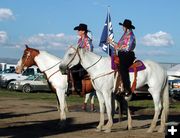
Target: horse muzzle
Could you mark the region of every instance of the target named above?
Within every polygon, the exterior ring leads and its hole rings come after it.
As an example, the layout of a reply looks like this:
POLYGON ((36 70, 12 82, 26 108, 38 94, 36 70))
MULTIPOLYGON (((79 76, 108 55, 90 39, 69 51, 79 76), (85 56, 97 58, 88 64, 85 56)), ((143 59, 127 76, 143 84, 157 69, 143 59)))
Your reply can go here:
POLYGON ((18 66, 17 66, 15 71, 18 75, 19 74, 22 72, 22 68, 18 66))

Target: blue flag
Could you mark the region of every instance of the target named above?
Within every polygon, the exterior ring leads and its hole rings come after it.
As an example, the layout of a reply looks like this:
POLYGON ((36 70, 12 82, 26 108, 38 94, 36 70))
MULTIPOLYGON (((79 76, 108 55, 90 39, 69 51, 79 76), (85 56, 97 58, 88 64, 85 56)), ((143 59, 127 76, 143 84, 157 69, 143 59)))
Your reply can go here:
POLYGON ((105 23, 101 37, 100 41, 99 46, 102 47, 102 50, 111 56, 111 54, 112 54, 114 50, 113 46, 109 45, 107 42, 108 37, 114 41, 114 37, 113 30, 112 26, 111 19, 109 12, 108 11, 105 23))
POLYGON ((118 68, 116 63, 114 62, 115 58, 114 60, 115 56, 114 58, 115 52, 115 50, 113 46, 107 43, 108 36, 112 41, 114 41, 114 37, 112 25, 111 18, 109 13, 108 11, 105 23, 101 37, 99 46, 103 48, 101 49, 108 54, 110 57, 111 55, 111 67, 114 71, 115 70, 118 68))

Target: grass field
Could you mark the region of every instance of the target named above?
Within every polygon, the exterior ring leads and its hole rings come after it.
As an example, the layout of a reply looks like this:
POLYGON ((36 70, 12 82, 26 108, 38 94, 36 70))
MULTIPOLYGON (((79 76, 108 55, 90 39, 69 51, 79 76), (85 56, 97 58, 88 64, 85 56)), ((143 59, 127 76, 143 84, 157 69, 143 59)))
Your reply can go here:
MULTIPOLYGON (((36 100, 41 101, 54 102, 55 104, 56 100, 57 102, 55 93, 40 93, 42 92, 34 93, 25 93, 13 91, 9 91, 4 89, 0 89, 0 97, 3 98, 3 97, 16 98, 23 100, 36 100)), ((129 102, 129 106, 137 107, 154 108, 153 101, 154 100, 150 100, 146 99, 148 100, 134 100, 129 102)), ((66 97, 67 102, 71 105, 76 104, 82 104, 84 99, 84 98, 77 95, 72 95, 68 97, 66 97)), ((179 102, 174 102, 170 103, 170 106, 171 110, 178 111, 180 112, 180 102, 178 101, 179 102)), ((95 104, 98 105, 98 102, 96 97, 95 102, 95 104)))

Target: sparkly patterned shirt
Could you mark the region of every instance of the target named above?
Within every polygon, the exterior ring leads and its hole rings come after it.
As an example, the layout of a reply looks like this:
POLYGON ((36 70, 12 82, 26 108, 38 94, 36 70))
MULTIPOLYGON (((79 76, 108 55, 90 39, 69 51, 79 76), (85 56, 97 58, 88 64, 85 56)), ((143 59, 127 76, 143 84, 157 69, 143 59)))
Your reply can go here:
POLYGON ((136 41, 135 36, 132 30, 128 30, 130 31, 125 32, 121 38, 118 43, 119 48, 117 50, 123 51, 127 52, 132 51, 135 49, 136 45, 136 41))
POLYGON ((78 41, 78 46, 82 48, 85 48, 86 50, 93 51, 93 49, 92 40, 87 36, 83 37, 85 38, 80 38, 78 41))

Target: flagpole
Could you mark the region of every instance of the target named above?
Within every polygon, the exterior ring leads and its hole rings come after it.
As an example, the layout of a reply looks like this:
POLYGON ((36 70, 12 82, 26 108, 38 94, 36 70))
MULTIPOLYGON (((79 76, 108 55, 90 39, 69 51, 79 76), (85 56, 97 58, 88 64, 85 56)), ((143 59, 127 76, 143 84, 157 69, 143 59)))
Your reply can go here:
MULTIPOLYGON (((108 6, 108 15, 107 13, 108 19, 108 23, 107 21, 108 30, 107 28, 108 34, 108 38, 109 36, 109 16, 110 10, 110 6, 108 6)), ((110 48, 110 44, 108 42, 108 54, 109 56, 110 48)))

